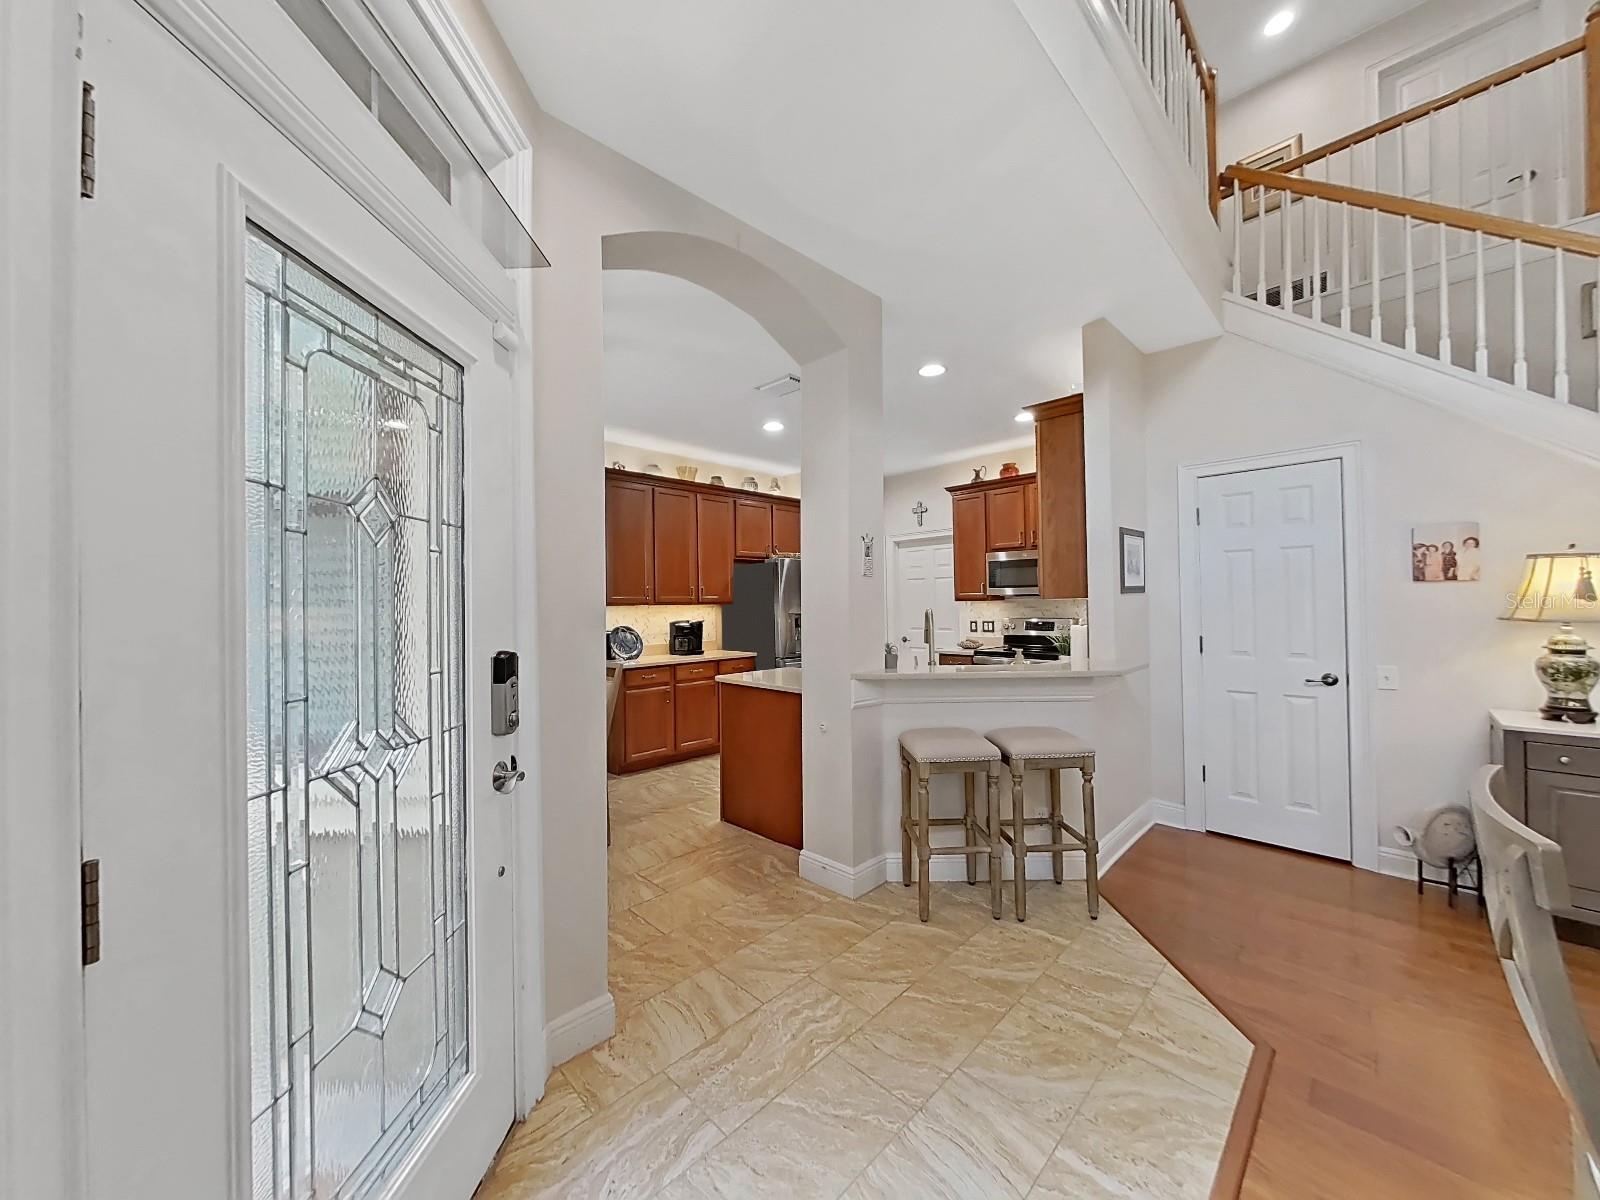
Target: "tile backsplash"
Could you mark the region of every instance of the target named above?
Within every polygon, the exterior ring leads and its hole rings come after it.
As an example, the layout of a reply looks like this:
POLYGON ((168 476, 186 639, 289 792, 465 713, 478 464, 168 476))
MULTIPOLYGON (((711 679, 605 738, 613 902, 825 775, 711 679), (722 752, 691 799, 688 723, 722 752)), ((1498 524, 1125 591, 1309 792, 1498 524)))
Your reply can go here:
POLYGON ((717 606, 685 606, 653 605, 649 606, 608 606, 606 610, 606 626, 608 630, 620 625, 630 626, 639 632, 647 648, 663 646, 668 642, 670 622, 677 620, 700 620, 704 622, 704 645, 707 650, 721 648, 721 608, 717 606))
POLYGON ((1080 622, 1087 621, 1087 601, 1083 599, 1050 600, 1030 598, 958 603, 959 637, 964 638, 974 637, 987 641, 999 642, 1005 631, 1004 622, 1032 617, 1045 617, 1062 619, 1075 618, 1080 622), (984 621, 994 621, 994 631, 983 632, 984 621), (973 634, 969 627, 971 622, 979 622, 979 632, 973 634))

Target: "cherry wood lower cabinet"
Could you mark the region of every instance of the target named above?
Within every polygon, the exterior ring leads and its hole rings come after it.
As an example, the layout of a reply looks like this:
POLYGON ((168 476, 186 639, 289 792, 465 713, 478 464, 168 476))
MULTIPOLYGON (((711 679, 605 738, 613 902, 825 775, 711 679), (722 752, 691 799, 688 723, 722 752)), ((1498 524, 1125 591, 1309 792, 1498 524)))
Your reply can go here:
POLYGON ((755 657, 624 669, 623 690, 609 733, 607 770, 612 774, 624 774, 717 752, 721 741, 716 680, 719 675, 755 670, 755 657))
POLYGON ((796 849, 803 849, 803 813, 801 735, 801 698, 800 694, 723 682, 718 685, 722 723, 721 820, 796 849))

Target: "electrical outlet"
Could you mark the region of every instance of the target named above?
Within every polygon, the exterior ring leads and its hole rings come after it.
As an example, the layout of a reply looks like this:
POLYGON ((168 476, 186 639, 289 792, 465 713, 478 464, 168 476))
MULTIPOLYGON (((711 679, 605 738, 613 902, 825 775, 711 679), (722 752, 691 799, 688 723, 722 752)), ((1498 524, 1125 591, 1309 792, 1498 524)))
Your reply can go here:
POLYGON ((1391 666, 1378 666, 1376 670, 1376 681, 1378 690, 1393 691, 1400 690, 1399 667, 1391 666))
POLYGON ((987 633, 991 633, 995 632, 995 622, 992 620, 986 620, 982 622, 982 632, 987 633))
POLYGON ((979 625, 978 621, 974 620, 969 622, 969 632, 976 633, 979 631, 979 625))

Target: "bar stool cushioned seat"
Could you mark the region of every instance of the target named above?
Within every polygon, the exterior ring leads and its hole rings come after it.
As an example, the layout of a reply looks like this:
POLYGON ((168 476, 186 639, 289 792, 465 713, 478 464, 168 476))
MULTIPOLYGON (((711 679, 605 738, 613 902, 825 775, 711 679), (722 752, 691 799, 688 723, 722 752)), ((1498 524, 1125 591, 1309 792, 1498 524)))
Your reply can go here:
POLYGON ((1013 781, 1011 829, 1000 826, 1000 837, 1011 844, 1014 857, 1014 886, 1016 918, 1026 920, 1026 860, 1029 853, 1051 853, 1054 881, 1059 885, 1064 879, 1063 853, 1082 850, 1085 856, 1087 902, 1090 919, 1097 919, 1099 906, 1096 823, 1094 793, 1095 754, 1091 746, 1066 731, 1052 727, 1026 726, 997 729, 986 734, 1010 769, 1013 781), (1082 775, 1083 827, 1081 833, 1063 819, 1061 802, 1061 770, 1077 769, 1082 775), (1024 779, 1028 770, 1045 770, 1049 777, 1050 814, 1046 817, 1029 818, 1025 816, 1024 779), (1026 840, 1027 827, 1049 827, 1049 841, 1031 847, 1026 840))
POLYGON ((902 873, 904 886, 912 885, 912 852, 918 858, 919 916, 926 923, 930 914, 930 856, 960 854, 967 858, 967 883, 977 883, 977 864, 980 853, 989 855, 991 904, 994 918, 1001 916, 1001 840, 997 834, 1001 753, 994 744, 972 730, 958 727, 932 727, 907 730, 899 736, 902 783, 902 873), (965 807, 963 817, 932 819, 929 814, 929 778, 935 774, 960 774, 964 777, 965 807), (964 844, 951 846, 932 846, 929 829, 958 826, 964 830, 964 844), (976 812, 976 777, 987 778, 987 819, 980 827, 976 812))

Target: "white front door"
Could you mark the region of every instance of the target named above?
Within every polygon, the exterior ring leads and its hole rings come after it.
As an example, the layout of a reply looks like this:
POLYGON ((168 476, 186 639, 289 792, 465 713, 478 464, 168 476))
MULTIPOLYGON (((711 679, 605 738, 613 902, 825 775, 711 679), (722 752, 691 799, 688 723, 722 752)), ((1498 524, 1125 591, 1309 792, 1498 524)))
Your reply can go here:
POLYGON ((955 596, 953 546, 951 540, 947 538, 941 541, 898 546, 896 553, 896 573, 894 591, 896 614, 895 639, 918 646, 925 641, 925 614, 931 608, 935 615, 935 646, 932 650, 952 648, 962 636, 958 627, 958 610, 955 596))
POLYGON ((1351 854, 1349 738, 1342 464, 1331 460, 1203 477, 1198 484, 1204 792, 1206 829, 1344 859, 1351 854))
POLYGON ((489 733, 487 671, 492 651, 513 646, 512 382, 486 319, 132 0, 104 0, 90 12, 85 63, 99 104, 98 196, 81 204, 75 341, 77 516, 81 553, 83 854, 101 864, 102 961, 85 969, 88 1191, 93 1200, 300 1200, 386 1196, 468 1198, 513 1117, 510 799, 490 789, 491 765, 518 747, 489 733))

